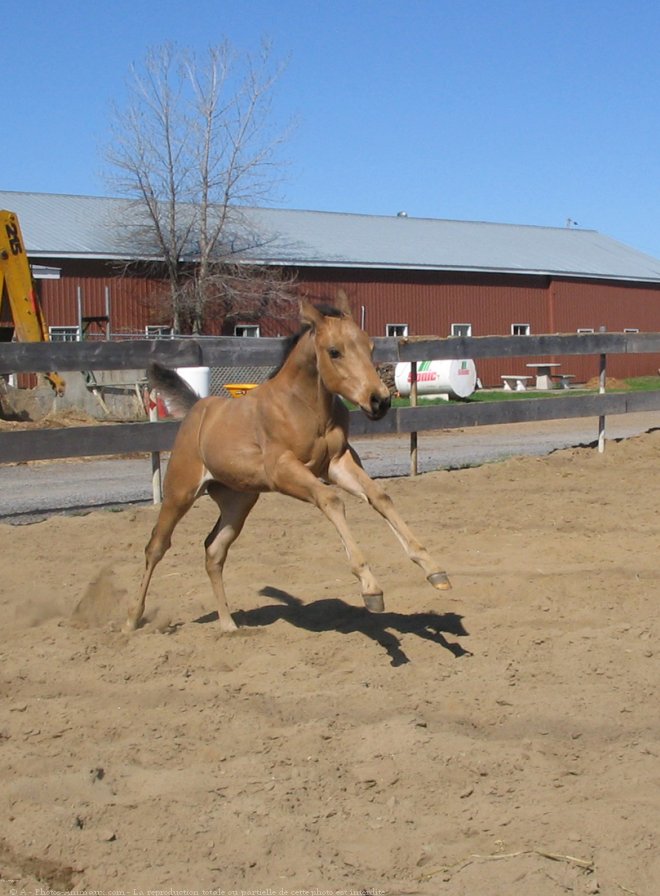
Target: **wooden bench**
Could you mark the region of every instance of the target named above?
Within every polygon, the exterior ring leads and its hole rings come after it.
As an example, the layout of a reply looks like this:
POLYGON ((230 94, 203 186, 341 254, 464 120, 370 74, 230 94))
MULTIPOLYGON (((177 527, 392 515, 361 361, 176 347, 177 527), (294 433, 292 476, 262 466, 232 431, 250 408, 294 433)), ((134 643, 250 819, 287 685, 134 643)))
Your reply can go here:
POLYGON ((503 387, 505 391, 526 391, 527 387, 526 382, 533 377, 525 375, 501 375, 504 384, 503 387))

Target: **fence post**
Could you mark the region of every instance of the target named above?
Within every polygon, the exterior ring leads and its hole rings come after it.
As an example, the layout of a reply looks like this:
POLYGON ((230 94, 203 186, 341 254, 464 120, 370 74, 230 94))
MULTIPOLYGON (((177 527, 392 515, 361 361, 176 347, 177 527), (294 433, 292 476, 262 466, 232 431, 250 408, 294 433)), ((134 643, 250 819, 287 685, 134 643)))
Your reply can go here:
MULTIPOLYGON (((599 383, 599 394, 604 394, 606 390, 606 354, 602 353, 600 356, 599 383)), ((605 447, 605 436, 606 418, 603 414, 599 416, 598 439, 598 452, 603 454, 605 447)), ((606 333, 606 326, 600 326, 599 333, 606 333)))
MULTIPOLYGON (((151 452, 152 484, 153 503, 158 504, 162 502, 162 480, 160 458, 160 452, 151 452)), ((149 422, 158 422, 158 409, 157 394, 155 390, 149 392, 148 402, 149 410, 149 422)))
MULTIPOLYGON (((410 476, 416 476, 418 472, 418 452, 417 448, 418 438, 418 433, 415 431, 410 433, 410 476)), ((411 372, 410 407, 417 407, 417 361, 411 361, 411 372)))

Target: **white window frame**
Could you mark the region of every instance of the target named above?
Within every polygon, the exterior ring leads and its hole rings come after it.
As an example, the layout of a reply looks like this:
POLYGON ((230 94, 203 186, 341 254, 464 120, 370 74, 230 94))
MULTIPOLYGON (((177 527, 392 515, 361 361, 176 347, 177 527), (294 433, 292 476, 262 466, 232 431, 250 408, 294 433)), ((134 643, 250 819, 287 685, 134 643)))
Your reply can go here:
POLYGON ((408 336, 408 323, 387 323, 385 329, 385 336, 391 338, 404 338, 408 336))
POLYGON ((455 337, 472 337, 472 323, 452 323, 450 327, 450 336, 455 337))
POLYGON ((577 334, 581 334, 586 335, 595 333, 595 332, 594 328, 577 328, 577 334))
POLYGON ((167 338, 171 339, 173 336, 172 327, 167 325, 145 325, 145 335, 147 339, 167 338))
POLYGON ((629 334, 636 334, 640 332, 639 328, 624 328, 623 332, 629 334))
POLYGON ((80 327, 76 325, 66 326, 68 325, 49 325, 48 329, 51 342, 75 342, 80 341, 80 327))
POLYGON ((245 338, 256 338, 260 337, 260 329, 259 325, 251 324, 236 324, 234 328, 234 335, 245 338))
POLYGON ((531 333, 531 325, 527 323, 511 323, 511 336, 529 336, 531 333))

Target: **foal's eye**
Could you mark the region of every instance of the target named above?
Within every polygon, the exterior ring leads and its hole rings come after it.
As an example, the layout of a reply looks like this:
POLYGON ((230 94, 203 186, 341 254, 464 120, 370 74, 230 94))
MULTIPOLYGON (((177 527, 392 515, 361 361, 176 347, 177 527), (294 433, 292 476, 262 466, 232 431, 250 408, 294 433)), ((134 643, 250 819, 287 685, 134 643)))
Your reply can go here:
POLYGON ((333 347, 328 349, 328 353, 331 359, 335 360, 340 358, 341 356, 341 351, 336 348, 333 347))

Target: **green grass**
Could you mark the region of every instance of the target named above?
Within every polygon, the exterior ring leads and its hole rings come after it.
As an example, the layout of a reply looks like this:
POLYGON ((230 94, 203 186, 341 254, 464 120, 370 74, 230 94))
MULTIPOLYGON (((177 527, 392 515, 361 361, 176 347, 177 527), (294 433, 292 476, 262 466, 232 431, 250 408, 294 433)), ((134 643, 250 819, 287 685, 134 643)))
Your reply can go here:
MULTIPOLYGON (((555 398, 573 395, 585 394, 584 390, 575 389, 569 390, 536 391, 530 390, 523 392, 507 391, 501 390, 479 390, 466 399, 449 399, 454 402, 461 401, 468 403, 479 402, 510 401, 523 400, 533 398, 555 398)), ((431 405, 443 405, 447 403, 444 399, 426 399, 421 396, 418 400, 418 405, 426 406, 431 405)), ((392 401, 392 407, 410 407, 410 402, 409 398, 394 397, 392 401)))
POLYGON ((639 377, 633 377, 625 379, 624 381, 629 388, 628 391, 655 391, 660 390, 660 376, 641 376, 639 377))
MULTIPOLYGON (((474 402, 511 401, 538 398, 546 399, 589 394, 594 394, 594 390, 588 390, 577 388, 567 389, 557 389, 549 391, 538 391, 530 389, 524 392, 508 391, 501 389, 486 389, 477 391, 465 401, 474 402)), ((660 376, 641 376, 628 378, 621 381, 624 385, 619 389, 609 387, 607 392, 628 391, 660 391, 660 376)), ((410 398, 395 397, 392 402, 392 407, 410 407, 410 398)), ((423 405, 442 405, 446 403, 443 399, 437 399, 427 400, 422 397, 417 402, 423 405)))

